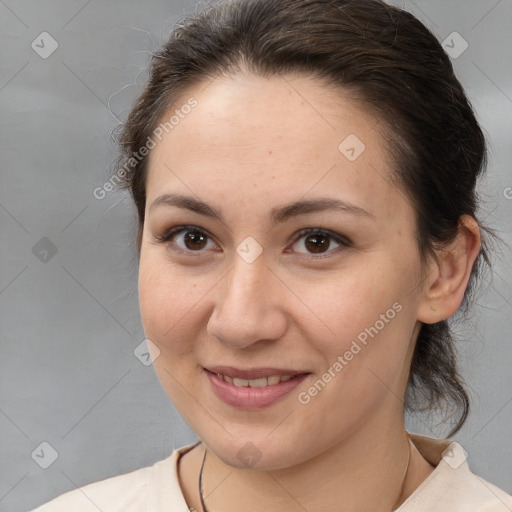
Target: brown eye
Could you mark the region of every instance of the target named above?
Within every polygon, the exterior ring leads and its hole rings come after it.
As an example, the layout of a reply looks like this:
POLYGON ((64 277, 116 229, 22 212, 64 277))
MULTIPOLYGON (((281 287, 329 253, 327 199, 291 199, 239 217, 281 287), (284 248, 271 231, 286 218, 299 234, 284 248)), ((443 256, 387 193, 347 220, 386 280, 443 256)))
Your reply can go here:
POLYGON ((337 248, 344 247, 351 247, 352 243, 346 238, 336 233, 321 229, 308 228, 302 230, 297 234, 299 235, 292 247, 295 252, 309 254, 313 255, 318 254, 320 258, 324 255, 327 256, 331 253, 335 253, 337 248))
POLYGON ((207 245, 208 237, 203 233, 196 231, 187 231, 184 237, 184 243, 187 249, 192 250, 198 250, 202 249, 207 245))
POLYGON ((310 252, 315 253, 321 253, 328 249, 330 245, 330 240, 326 235, 319 233, 321 234, 316 234, 308 235, 305 239, 305 243, 304 241, 305 246, 310 252))
POLYGON ((155 236, 155 242, 164 244, 170 249, 177 252, 201 253, 209 249, 219 249, 208 234, 199 228, 192 226, 179 226, 173 228, 161 235, 155 236))

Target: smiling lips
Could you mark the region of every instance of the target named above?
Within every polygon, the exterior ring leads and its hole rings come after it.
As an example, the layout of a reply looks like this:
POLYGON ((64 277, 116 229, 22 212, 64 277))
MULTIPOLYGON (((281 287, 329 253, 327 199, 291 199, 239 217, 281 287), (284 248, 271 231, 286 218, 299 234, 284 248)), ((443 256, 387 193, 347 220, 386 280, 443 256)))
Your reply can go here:
POLYGON ((249 370, 243 370, 231 367, 223 366, 218 366, 205 369, 216 374, 222 380, 237 387, 260 387, 277 385, 281 382, 286 382, 299 375, 302 375, 310 372, 303 372, 286 369, 266 368, 261 368, 249 370))
POLYGON ((310 372, 303 372, 287 369, 263 368, 248 370, 242 370, 231 367, 217 366, 204 369, 215 395, 229 405, 244 409, 260 409, 274 403, 292 391, 308 376, 310 372))

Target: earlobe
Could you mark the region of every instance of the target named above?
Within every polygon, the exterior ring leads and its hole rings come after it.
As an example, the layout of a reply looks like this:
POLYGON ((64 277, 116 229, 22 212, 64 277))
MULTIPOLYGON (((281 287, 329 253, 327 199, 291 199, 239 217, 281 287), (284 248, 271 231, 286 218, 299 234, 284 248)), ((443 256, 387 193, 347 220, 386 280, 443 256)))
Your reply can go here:
POLYGON ((424 323, 432 324, 447 319, 456 312, 462 302, 470 278, 474 263, 478 256, 481 246, 480 230, 478 224, 474 218, 468 215, 464 215, 459 220, 459 226, 457 236, 451 244, 437 251, 424 282, 423 297, 418 310, 418 320, 424 323))

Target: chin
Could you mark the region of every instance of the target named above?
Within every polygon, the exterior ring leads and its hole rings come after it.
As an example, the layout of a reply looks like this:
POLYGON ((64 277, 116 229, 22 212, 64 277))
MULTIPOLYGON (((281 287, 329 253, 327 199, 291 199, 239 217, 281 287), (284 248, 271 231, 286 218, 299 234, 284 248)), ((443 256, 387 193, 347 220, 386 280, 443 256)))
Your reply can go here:
POLYGON ((298 451, 296 447, 302 445, 300 441, 296 442, 289 437, 287 444, 283 438, 276 436, 272 442, 268 436, 268 431, 259 435, 239 437, 235 440, 227 436, 222 440, 216 437, 209 440, 207 436, 202 438, 208 449, 212 452, 225 464, 238 469, 249 469, 262 471, 284 469, 299 464, 308 458, 306 452, 302 449, 298 451))

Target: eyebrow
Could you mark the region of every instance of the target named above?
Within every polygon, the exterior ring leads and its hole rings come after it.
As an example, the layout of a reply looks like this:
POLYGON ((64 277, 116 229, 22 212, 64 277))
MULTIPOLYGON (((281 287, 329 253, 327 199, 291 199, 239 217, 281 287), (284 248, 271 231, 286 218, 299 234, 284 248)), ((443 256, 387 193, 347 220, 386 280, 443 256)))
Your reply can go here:
MULTIPOLYGON (((275 224, 282 223, 296 216, 329 210, 352 214, 359 216, 364 216, 376 220, 374 215, 360 207, 339 199, 329 198, 317 198, 309 200, 301 200, 272 209, 270 215, 271 221, 275 224)), ((202 215, 213 218, 225 223, 222 214, 216 209, 210 205, 193 197, 176 194, 163 194, 156 198, 152 203, 149 209, 150 213, 155 208, 163 205, 185 209, 189 210, 202 215)))

